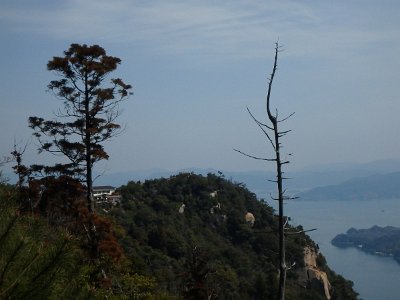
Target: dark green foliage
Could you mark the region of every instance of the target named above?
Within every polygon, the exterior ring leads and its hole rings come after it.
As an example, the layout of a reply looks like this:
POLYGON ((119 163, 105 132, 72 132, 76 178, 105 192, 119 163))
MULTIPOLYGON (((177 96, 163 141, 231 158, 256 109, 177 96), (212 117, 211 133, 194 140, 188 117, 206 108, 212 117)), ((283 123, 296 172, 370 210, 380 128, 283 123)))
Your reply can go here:
POLYGON ((21 214, 11 198, 3 195, 0 210, 0 299, 56 299, 60 296, 73 292, 80 296, 89 293, 78 279, 81 269, 81 253, 73 236, 62 230, 57 230, 48 226, 40 217, 21 214), (76 276, 71 278, 72 274, 76 276))
MULTIPOLYGON (((159 291, 154 279, 148 276, 140 275, 133 271, 129 262, 120 251, 120 247, 116 242, 114 236, 123 234, 119 227, 113 227, 109 218, 92 214, 93 222, 97 228, 99 257, 94 260, 87 249, 85 232, 76 231, 65 219, 62 226, 57 222, 49 222, 49 218, 37 213, 21 210, 20 198, 24 196, 17 193, 15 187, 0 184, 0 299, 146 299, 175 299, 167 294, 159 291)), ((48 214, 55 207, 46 207, 48 214)), ((66 210, 64 217, 72 211, 66 210)), ((85 220, 81 220, 80 225, 84 224, 85 220)))
MULTIPOLYGON (((204 177, 190 173, 184 173, 165 179, 151 180, 143 182, 130 182, 119 189, 123 197, 121 206, 112 210, 112 214, 116 221, 126 229, 126 235, 121 237, 120 241, 132 263, 132 270, 140 274, 155 277, 160 288, 176 295, 180 295, 190 299, 262 299, 275 299, 278 291, 278 224, 273 209, 264 202, 258 201, 255 195, 249 191, 241 184, 233 183, 213 174, 204 177), (245 215, 248 211, 256 217, 253 225, 245 220, 245 215)), ((301 288, 297 280, 299 270, 304 264, 304 246, 315 244, 304 234, 292 234, 287 236, 287 258, 290 263, 295 262, 297 266, 288 271, 287 299, 324 299, 324 295, 312 290, 301 288)), ((332 271, 330 276, 338 295, 352 292, 351 286, 346 280, 340 281, 332 271)), ((303 229, 289 227, 288 231, 297 231, 303 229)))
POLYGON ((332 277, 331 282, 332 286, 334 286, 334 291, 333 295, 332 300, 340 300, 357 299, 358 293, 356 293, 353 289, 353 283, 347 280, 340 275, 334 274, 332 271, 330 275, 331 279, 332 277))

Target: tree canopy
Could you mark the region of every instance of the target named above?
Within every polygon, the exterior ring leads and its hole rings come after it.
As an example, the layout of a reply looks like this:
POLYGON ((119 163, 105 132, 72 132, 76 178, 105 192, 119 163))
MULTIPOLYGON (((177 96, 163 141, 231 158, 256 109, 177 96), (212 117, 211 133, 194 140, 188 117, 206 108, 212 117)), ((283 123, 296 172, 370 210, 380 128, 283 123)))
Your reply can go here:
POLYGON ((47 63, 47 70, 55 72, 59 79, 51 81, 47 88, 59 99, 63 101, 63 107, 56 112, 54 120, 48 120, 35 116, 29 117, 29 125, 33 130, 40 143, 39 152, 45 151, 65 156, 69 162, 61 163, 51 166, 33 166, 33 171, 51 174, 66 175, 79 178, 86 183, 88 208, 93 212, 93 202, 91 198, 93 180, 92 175, 93 164, 104 159, 108 159, 108 155, 103 146, 103 142, 118 134, 122 127, 115 122, 119 114, 119 103, 127 98, 131 93, 132 86, 123 82, 121 78, 112 78, 107 86, 105 82, 109 74, 115 70, 121 62, 119 58, 107 55, 105 50, 97 45, 90 46, 75 44, 71 44, 70 48, 64 52, 64 57, 55 57, 47 63))

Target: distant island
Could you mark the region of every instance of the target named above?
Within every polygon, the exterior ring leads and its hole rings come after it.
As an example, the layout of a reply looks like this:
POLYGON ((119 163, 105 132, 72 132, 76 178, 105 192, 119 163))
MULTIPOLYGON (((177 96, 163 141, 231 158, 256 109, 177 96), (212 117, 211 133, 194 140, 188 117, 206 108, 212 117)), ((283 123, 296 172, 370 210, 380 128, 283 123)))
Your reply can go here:
POLYGON ((304 200, 323 201, 361 201, 387 199, 400 199, 400 185, 398 184, 400 180, 400 172, 392 172, 394 173, 373 175, 365 177, 354 178, 343 182, 339 184, 319 187, 298 194, 299 198, 304 200))
POLYGON ((351 228, 344 234, 337 235, 331 242, 334 246, 341 248, 356 247, 365 252, 376 255, 389 256, 393 257, 400 264, 400 228, 391 226, 381 227, 375 225, 368 229, 358 229, 351 228))

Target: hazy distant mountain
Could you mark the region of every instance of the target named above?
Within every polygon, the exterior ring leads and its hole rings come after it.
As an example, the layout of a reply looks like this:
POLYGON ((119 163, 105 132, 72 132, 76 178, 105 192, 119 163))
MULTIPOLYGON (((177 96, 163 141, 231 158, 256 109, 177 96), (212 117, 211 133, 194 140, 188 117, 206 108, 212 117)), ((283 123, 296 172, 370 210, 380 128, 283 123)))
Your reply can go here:
POLYGON ((261 197, 265 197, 265 193, 269 193, 274 190, 275 187, 273 183, 267 180, 274 179, 275 174, 273 172, 259 171, 250 171, 240 172, 222 171, 210 168, 206 169, 196 168, 187 168, 174 171, 169 171, 158 169, 136 171, 120 172, 101 175, 96 181, 94 185, 107 185, 120 186, 130 181, 142 181, 150 179, 164 178, 181 173, 191 172, 204 176, 210 173, 212 174, 216 174, 230 181, 238 183, 242 183, 250 190, 261 197))
POLYGON ((320 165, 304 167, 301 171, 304 172, 339 172, 348 171, 354 173, 372 173, 370 172, 379 173, 389 173, 397 171, 400 169, 400 160, 396 159, 386 159, 382 160, 377 160, 365 163, 360 163, 346 162, 320 165))
MULTIPOLYGON (((296 193, 306 191, 317 187, 333 185, 339 184, 354 178, 391 173, 400 171, 400 160, 383 160, 362 164, 348 163, 314 166, 291 172, 290 165, 287 166, 285 175, 292 179, 285 181, 285 185, 290 193, 296 193)), ((165 177, 182 172, 190 172, 203 175, 210 173, 218 174, 219 170, 225 178, 232 181, 244 183, 248 189, 255 193, 260 197, 264 198, 268 198, 270 194, 274 194, 276 189, 275 184, 268 180, 275 180, 275 173, 271 171, 230 171, 220 170, 209 168, 207 169, 193 168, 180 169, 182 170, 169 171, 158 169, 124 172, 106 174, 97 179, 94 185, 105 185, 103 184, 118 186, 125 184, 129 181, 143 181, 147 179, 152 179, 165 177)))
POLYGON ((321 186, 334 185, 341 183, 354 178, 363 177, 367 177, 373 175, 393 173, 400 171, 400 160, 389 159, 387 160, 379 160, 367 163, 340 163, 316 166, 304 168, 301 170, 293 173, 294 180, 292 188, 299 190, 305 190, 321 186))
POLYGON ((354 178, 339 184, 320 187, 315 188, 299 194, 300 198, 306 200, 372 200, 383 199, 400 198, 400 172, 386 174, 374 175, 364 177, 354 178))

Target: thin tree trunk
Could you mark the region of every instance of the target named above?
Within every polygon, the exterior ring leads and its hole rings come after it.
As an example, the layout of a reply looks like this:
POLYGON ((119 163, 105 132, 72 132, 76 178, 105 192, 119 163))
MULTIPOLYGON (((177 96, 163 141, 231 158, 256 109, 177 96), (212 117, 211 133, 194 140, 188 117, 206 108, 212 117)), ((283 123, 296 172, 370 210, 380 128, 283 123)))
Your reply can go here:
POLYGON ((289 161, 282 161, 280 153, 280 138, 291 130, 279 132, 278 127, 278 123, 288 119, 292 114, 282 120, 278 120, 278 112, 274 116, 271 112, 270 107, 270 99, 273 81, 277 68, 277 64, 279 48, 278 42, 276 43, 273 69, 269 79, 266 100, 266 107, 268 118, 272 125, 270 126, 260 122, 253 116, 249 109, 247 109, 250 115, 266 136, 274 149, 275 154, 275 158, 266 158, 254 156, 235 149, 234 150, 248 157, 259 160, 268 161, 274 161, 276 164, 276 180, 278 192, 278 197, 273 200, 278 200, 279 208, 279 214, 278 218, 279 228, 278 234, 279 238, 279 279, 278 300, 284 300, 285 298, 286 275, 288 268, 286 264, 285 249, 285 225, 283 203, 284 199, 295 199, 291 197, 285 197, 283 187, 282 165, 289 163, 289 161), (272 137, 268 134, 268 130, 272 130, 275 136, 272 137))
POLYGON ((274 62, 273 68, 269 82, 268 88, 267 99, 267 111, 268 117, 273 126, 272 127, 274 134, 274 145, 276 164, 278 196, 279 210, 279 278, 279 285, 278 300, 285 300, 286 270, 287 272, 285 253, 284 221, 283 202, 284 199, 282 183, 283 178, 282 175, 282 163, 280 155, 280 144, 279 139, 281 135, 280 134, 278 128, 278 121, 277 116, 272 115, 270 108, 270 99, 272 87, 273 80, 276 72, 277 67, 277 63, 279 48, 278 44, 276 44, 274 62))
POLYGON ((93 189, 92 174, 91 139, 91 135, 90 108, 89 102, 90 102, 89 96, 88 83, 87 84, 88 79, 85 73, 85 127, 86 125, 85 132, 85 137, 86 159, 85 157, 86 163, 86 181, 87 189, 86 193, 87 205, 89 212, 94 213, 93 189))
POLYGON ((279 131, 278 133, 277 123, 275 119, 273 128, 274 128, 275 139, 276 151, 276 157, 277 179, 278 192, 279 214, 279 260, 280 264, 279 281, 279 287, 278 300, 285 300, 286 271, 287 269, 286 266, 285 247, 284 228, 285 224, 284 223, 283 200, 282 175, 282 164, 280 156, 279 131))

